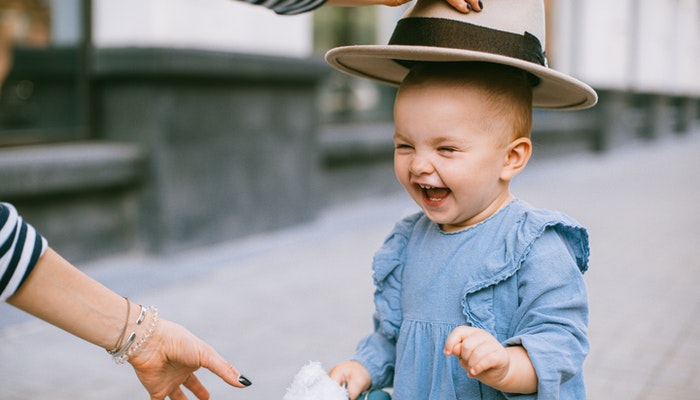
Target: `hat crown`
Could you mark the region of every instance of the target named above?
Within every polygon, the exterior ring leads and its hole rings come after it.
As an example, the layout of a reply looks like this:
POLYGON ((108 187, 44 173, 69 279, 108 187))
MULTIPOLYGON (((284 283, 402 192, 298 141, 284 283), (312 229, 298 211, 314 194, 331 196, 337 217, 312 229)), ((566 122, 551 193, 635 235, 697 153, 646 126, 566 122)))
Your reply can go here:
POLYGON ((453 20, 486 28, 522 35, 527 32, 539 40, 544 50, 545 44, 545 19, 544 4, 542 0, 504 0, 488 1, 481 12, 470 12, 465 14, 457 11, 445 0, 419 0, 407 10, 401 19, 418 17, 427 18, 440 18, 453 20))

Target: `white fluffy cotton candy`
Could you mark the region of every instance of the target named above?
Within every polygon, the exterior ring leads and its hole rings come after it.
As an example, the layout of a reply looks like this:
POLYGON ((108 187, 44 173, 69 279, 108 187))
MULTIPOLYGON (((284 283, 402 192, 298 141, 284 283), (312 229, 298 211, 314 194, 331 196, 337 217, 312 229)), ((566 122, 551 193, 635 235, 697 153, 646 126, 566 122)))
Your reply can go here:
POLYGON ((283 400, 347 400, 348 396, 347 391, 330 378, 327 373, 323 368, 320 362, 311 361, 306 365, 302 367, 295 377, 290 387, 288 388, 283 400))

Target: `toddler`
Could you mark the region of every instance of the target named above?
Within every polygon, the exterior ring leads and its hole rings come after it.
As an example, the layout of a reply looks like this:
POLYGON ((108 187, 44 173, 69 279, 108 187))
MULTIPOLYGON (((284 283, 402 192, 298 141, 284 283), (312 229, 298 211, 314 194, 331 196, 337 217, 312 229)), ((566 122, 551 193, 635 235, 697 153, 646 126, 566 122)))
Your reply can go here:
POLYGON ((393 399, 452 399, 557 398, 574 399, 585 398, 582 364, 590 346, 586 337, 588 313, 587 295, 582 275, 588 267, 588 232, 575 221, 559 212, 537 209, 510 193, 509 183, 526 166, 532 151, 530 136, 533 102, 532 87, 537 78, 519 68, 484 62, 415 62, 400 85, 395 102, 395 176, 422 210, 398 222, 373 260, 376 311, 374 332, 361 340, 351 361, 336 365, 329 374, 338 384, 345 385, 352 400, 370 388, 393 387, 393 399))

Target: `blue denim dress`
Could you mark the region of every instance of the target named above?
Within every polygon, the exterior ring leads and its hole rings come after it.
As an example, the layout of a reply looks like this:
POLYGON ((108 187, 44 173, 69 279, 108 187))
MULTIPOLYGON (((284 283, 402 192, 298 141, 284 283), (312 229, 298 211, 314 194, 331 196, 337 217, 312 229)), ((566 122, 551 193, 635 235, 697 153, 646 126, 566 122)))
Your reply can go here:
POLYGON ((394 400, 459 399, 585 399, 582 365, 589 348, 587 337, 588 307, 586 290, 582 275, 588 267, 589 248, 587 231, 566 215, 552 211, 536 209, 517 198, 483 223, 458 232, 445 234, 421 212, 399 221, 374 258, 375 306, 375 332, 360 340, 353 359, 363 363, 370 373, 374 388, 394 387, 394 400), (528 352, 538 375, 538 393, 530 395, 518 395, 503 393, 469 378, 455 356, 447 357, 443 354, 444 343, 450 332, 460 324, 485 329, 505 346, 522 345, 528 352))

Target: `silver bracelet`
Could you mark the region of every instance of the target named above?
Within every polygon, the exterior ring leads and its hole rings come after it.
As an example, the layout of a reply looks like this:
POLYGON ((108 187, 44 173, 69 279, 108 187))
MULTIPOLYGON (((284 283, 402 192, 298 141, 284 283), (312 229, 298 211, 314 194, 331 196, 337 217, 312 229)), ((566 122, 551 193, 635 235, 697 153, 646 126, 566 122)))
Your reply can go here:
POLYGON ((157 327, 159 320, 159 312, 158 307, 152 306, 147 309, 152 313, 151 321, 145 334, 141 337, 137 343, 126 352, 124 361, 128 361, 129 357, 133 357, 140 349, 142 345, 146 342, 153 333, 157 327))
POLYGON ((132 356, 153 332, 157 325, 159 317, 158 309, 155 307, 149 307, 147 308, 140 305, 141 309, 136 321, 137 326, 141 325, 144 321, 148 311, 152 311, 152 321, 145 334, 132 349, 132 347, 137 337, 135 330, 132 332, 126 340, 120 349, 106 350, 112 357, 115 363, 122 364, 129 360, 129 356, 132 356))
MULTIPOLYGON (((124 338, 126 334, 126 331, 128 327, 128 320, 130 313, 130 305, 131 303, 127 297, 123 297, 126 301, 127 305, 127 309, 125 321, 123 328, 111 352, 114 353, 118 352, 118 347, 124 338)), ((109 354, 110 350, 108 350, 109 354)))
POLYGON ((107 351, 112 357, 116 364, 123 364, 126 360, 126 353, 129 348, 133 343, 136 337, 136 333, 132 332, 127 339, 122 347, 118 350, 109 350, 107 351))
POLYGON ((141 305, 140 306, 141 310, 140 311, 139 317, 137 319, 136 323, 137 325, 141 325, 146 315, 147 309, 141 305))

